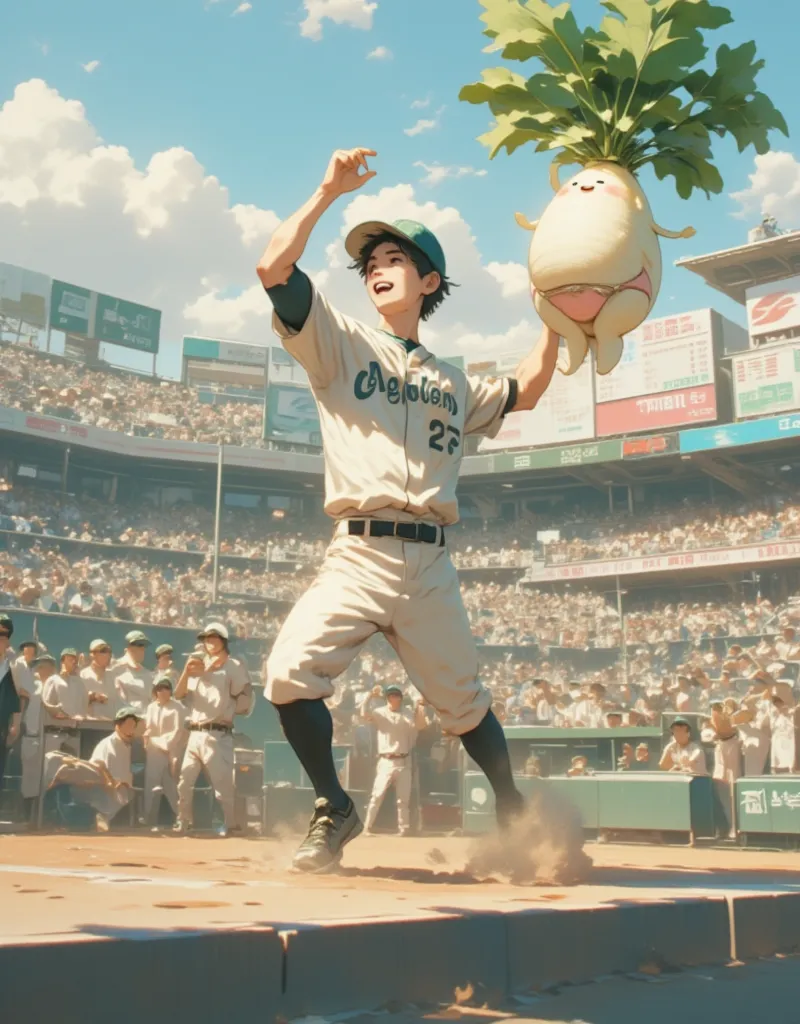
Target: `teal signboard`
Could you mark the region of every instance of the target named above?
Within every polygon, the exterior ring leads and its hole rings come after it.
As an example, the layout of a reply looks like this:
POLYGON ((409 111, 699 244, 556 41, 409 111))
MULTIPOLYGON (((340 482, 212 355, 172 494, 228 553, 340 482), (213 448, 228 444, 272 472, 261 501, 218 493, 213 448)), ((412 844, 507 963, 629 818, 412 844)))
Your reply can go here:
POLYGON ((152 354, 159 353, 161 311, 59 281, 55 279, 52 284, 51 299, 50 326, 66 333, 152 354))

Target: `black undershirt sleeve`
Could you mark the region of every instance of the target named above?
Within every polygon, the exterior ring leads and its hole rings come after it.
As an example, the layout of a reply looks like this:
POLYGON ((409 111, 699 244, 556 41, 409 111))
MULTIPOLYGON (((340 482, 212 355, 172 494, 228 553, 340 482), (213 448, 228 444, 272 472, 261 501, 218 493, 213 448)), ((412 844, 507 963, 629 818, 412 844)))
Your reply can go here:
POLYGON ((507 400, 501 415, 504 417, 512 411, 517 401, 519 388, 517 379, 509 377, 509 392, 507 400))
POLYGON ((295 266, 288 280, 285 284, 266 289, 267 294, 279 319, 288 327, 299 332, 303 327, 311 311, 312 297, 312 288, 310 280, 306 274, 295 266))

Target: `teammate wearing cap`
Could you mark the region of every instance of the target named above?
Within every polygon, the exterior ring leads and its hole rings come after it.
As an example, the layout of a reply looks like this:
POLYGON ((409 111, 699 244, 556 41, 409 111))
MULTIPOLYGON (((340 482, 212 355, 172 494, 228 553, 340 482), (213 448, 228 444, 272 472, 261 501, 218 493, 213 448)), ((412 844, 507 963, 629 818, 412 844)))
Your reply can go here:
POLYGON ((78 755, 80 748, 78 725, 88 717, 88 699, 83 681, 76 675, 69 672, 70 667, 77 663, 77 651, 68 647, 61 654, 59 664, 65 667, 66 675, 56 672, 55 659, 48 655, 39 655, 34 663, 39 670, 42 684, 42 702, 44 709, 45 754, 60 748, 78 755))
POLYGON ((26 814, 30 819, 33 809, 33 800, 39 793, 41 781, 42 751, 41 747, 42 739, 42 685, 38 677, 35 662, 39 647, 35 641, 25 641, 19 645, 21 653, 12 666, 12 672, 22 707, 20 748, 21 776, 20 792, 26 807, 26 814))
POLYGON ((114 732, 100 741, 95 747, 88 761, 67 757, 60 752, 50 752, 45 759, 45 781, 48 789, 61 784, 71 784, 73 801, 90 805, 96 811, 96 827, 99 832, 108 832, 111 820, 129 803, 133 793, 133 779, 131 765, 131 748, 141 718, 133 707, 122 707, 116 713, 114 719, 114 732))
POLYGON ((11 645, 10 639, 13 634, 13 620, 8 616, 0 613, 0 790, 2 790, 5 764, 8 749, 15 741, 19 733, 21 714, 21 705, 12 671, 12 664, 15 659, 15 653, 11 645))
POLYGON ((197 635, 204 645, 205 655, 191 654, 176 686, 174 696, 176 700, 185 700, 189 710, 187 723, 190 734, 181 766, 178 787, 179 816, 175 826, 176 833, 187 832, 192 826, 192 811, 194 787, 200 773, 204 768, 223 813, 224 826, 220 834, 226 835, 235 828, 233 719, 235 715, 249 712, 252 693, 252 687, 247 669, 243 662, 230 656, 228 630, 222 623, 211 623, 197 635))
POLYGON ((395 786, 399 835, 406 836, 410 830, 410 801, 412 786, 412 772, 411 755, 419 731, 425 728, 427 723, 423 701, 418 701, 414 716, 403 710, 403 691, 399 686, 391 685, 384 690, 385 706, 373 707, 373 696, 368 695, 361 706, 361 718, 374 726, 377 734, 378 760, 373 787, 365 818, 365 831, 371 833, 385 796, 391 786, 395 786))
POLYGON ((177 674, 173 660, 174 650, 171 644, 160 644, 156 649, 154 653, 156 658, 156 678, 168 677, 174 683, 177 678, 177 674))
POLYGON ((459 520, 456 487, 464 440, 469 435, 496 436, 507 412, 533 408, 551 381, 558 353, 559 338, 545 327, 539 343, 511 378, 485 380, 469 376, 428 352, 419 342, 419 325, 447 298, 451 288, 442 246, 430 230, 414 221, 368 222, 352 230, 344 244, 376 310, 379 325, 371 327, 338 313, 296 265, 319 218, 336 199, 363 186, 374 176, 366 161, 375 151, 362 148, 334 153, 321 184, 304 206, 277 228, 259 264, 258 275, 275 309, 273 325, 285 348, 305 368, 318 406, 326 459, 326 511, 336 522, 334 538, 318 577, 290 613, 268 659, 266 695, 277 707, 283 730, 315 787, 317 801, 308 836, 294 859, 297 870, 322 871, 337 863, 343 846, 363 830, 352 802, 339 783, 332 759, 332 720, 324 700, 333 694, 333 683, 373 633, 383 632, 397 652, 411 680, 438 712, 445 730, 461 737, 468 753, 484 771, 495 791, 498 815, 505 819, 523 803, 515 787, 503 731, 491 710, 491 695, 478 678, 477 655, 456 574, 445 547, 445 528, 459 520))
POLYGON ((157 791, 164 794, 177 818, 178 812, 178 798, 175 778, 179 764, 178 760, 183 754, 184 723, 186 711, 183 705, 173 698, 173 687, 169 675, 159 675, 156 679, 153 690, 154 700, 146 707, 144 736, 145 754, 144 812, 147 823, 154 825, 159 805, 156 800, 157 791))
POLYGON ((114 679, 114 673, 111 668, 112 648, 105 640, 99 638, 92 641, 89 648, 90 664, 81 670, 80 675, 86 689, 92 718, 112 720, 119 706, 119 701, 114 679))
POLYGON ((151 698, 153 681, 153 672, 143 666, 147 647, 151 644, 144 633, 138 630, 127 633, 125 639, 126 646, 125 655, 114 665, 113 676, 120 705, 137 708, 141 718, 151 698))

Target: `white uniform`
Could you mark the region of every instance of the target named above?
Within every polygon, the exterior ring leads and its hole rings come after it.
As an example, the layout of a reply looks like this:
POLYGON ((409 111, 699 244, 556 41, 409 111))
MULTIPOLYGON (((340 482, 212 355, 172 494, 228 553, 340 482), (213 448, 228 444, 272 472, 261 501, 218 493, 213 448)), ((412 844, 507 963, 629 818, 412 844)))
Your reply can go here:
POLYGON ((22 719, 22 732, 20 753, 21 763, 21 794, 23 798, 32 798, 38 796, 41 788, 42 766, 42 722, 43 718, 42 705, 42 684, 34 675, 30 682, 26 682, 22 692, 28 696, 22 719))
POLYGON ((702 748, 696 743, 691 741, 684 747, 680 747, 674 738, 664 749, 664 755, 668 755, 672 767, 676 766, 686 773, 696 775, 708 775, 705 754, 702 748))
POLYGON ((112 674, 120 706, 127 706, 133 708, 143 715, 152 698, 152 690, 154 675, 152 671, 137 663, 126 653, 113 667, 112 674))
POLYGON ((18 692, 23 691, 31 693, 38 682, 35 672, 28 664, 23 655, 19 655, 11 664, 12 679, 18 692))
POLYGON ((49 752, 62 748, 77 756, 80 752, 80 742, 77 733, 77 719, 86 717, 88 713, 88 699, 83 681, 75 674, 65 677, 55 674, 47 680, 42 689, 42 703, 56 709, 59 715, 52 713, 45 707, 44 724, 47 730, 45 734, 45 752, 49 752))
POLYGON ((383 631, 398 654, 413 684, 439 712, 444 730, 462 735, 478 725, 491 705, 491 695, 479 682, 477 655, 456 572, 436 530, 437 543, 420 543, 394 538, 349 535, 346 520, 364 518, 445 527, 458 521, 456 489, 465 436, 472 434, 496 435, 513 388, 508 379, 486 380, 468 376, 425 350, 337 313, 314 286, 310 313, 300 332, 290 330, 274 315, 273 326, 288 352, 306 369, 319 410, 325 457, 326 514, 339 521, 318 577, 291 611, 273 647, 268 663, 265 696, 276 704, 332 696, 333 682, 351 663, 366 639, 383 631))
POLYGON ((769 712, 772 706, 766 702, 758 702, 752 710, 756 713, 754 719, 748 722, 739 722, 736 726, 741 739, 744 765, 744 777, 750 777, 764 775, 770 741, 769 712))
POLYGON ((771 734, 770 760, 772 772, 793 772, 796 762, 796 733, 795 716, 791 710, 781 712, 773 707, 770 711, 769 718, 771 734))
MULTIPOLYGON (((229 656, 221 668, 206 670, 199 676, 190 679, 187 700, 189 711, 188 717, 190 732, 180 772, 178 787, 179 819, 187 826, 191 824, 194 787, 200 772, 204 768, 223 812, 226 826, 234 825, 234 748, 232 728, 237 696, 242 694, 251 683, 245 664, 229 656), (200 728, 214 724, 220 728, 200 728)), ((205 660, 207 667, 215 660, 207 656, 205 660)))
POLYGON ((108 667, 101 675, 91 664, 80 671, 80 676, 84 683, 87 693, 91 692, 103 694, 107 699, 105 703, 93 703, 89 705, 90 714, 93 718, 113 721, 116 712, 121 705, 115 682, 114 670, 108 667))
MULTIPOLYGON (((125 783, 127 787, 132 787, 133 781, 131 766, 131 744, 122 739, 115 731, 97 744, 89 761, 103 766, 115 782, 125 783)), ((73 789, 73 798, 78 801, 87 803, 109 820, 115 816, 131 800, 132 788, 112 789, 108 787, 94 786, 73 789)))
POLYGON ((160 788, 177 816, 178 800, 174 769, 177 757, 183 753, 185 731, 183 725, 187 711, 178 701, 171 699, 163 706, 154 700, 148 707, 145 716, 145 747, 146 751, 145 774, 144 813, 148 820, 152 812, 156 787, 160 788))
POLYGON ((715 730, 709 727, 701 731, 701 739, 705 742, 714 744, 714 764, 712 775, 714 779, 730 782, 742 777, 742 745, 739 735, 731 736, 725 739, 719 739, 715 730))
POLYGON ((368 716, 376 728, 378 747, 378 759, 375 778, 365 820, 365 828, 369 831, 373 827, 384 798, 393 783, 396 791, 398 827, 402 834, 410 829, 410 815, 409 810, 412 785, 411 752, 416 742, 417 729, 412 715, 406 711, 395 712, 387 706, 374 709, 368 716))

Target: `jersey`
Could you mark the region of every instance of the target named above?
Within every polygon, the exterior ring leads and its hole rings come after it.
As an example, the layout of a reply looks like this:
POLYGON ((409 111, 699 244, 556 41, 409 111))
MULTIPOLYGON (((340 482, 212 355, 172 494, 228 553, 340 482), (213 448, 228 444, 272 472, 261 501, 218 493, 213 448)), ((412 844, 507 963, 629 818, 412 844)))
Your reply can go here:
POLYGON ((430 354, 425 348, 340 314, 313 285, 311 309, 301 330, 294 330, 273 313, 273 328, 288 353, 306 370, 319 412, 325 460, 325 512, 335 520, 356 517, 423 519, 444 527, 458 521, 456 488, 465 437, 472 434, 495 436, 516 393, 516 384, 507 378, 485 379, 470 375, 430 354))
POLYGON ((396 712, 387 706, 374 709, 370 714, 370 718, 376 728, 378 753, 382 755, 408 755, 416 742, 417 736, 417 730, 413 718, 410 713, 401 710, 396 712))

